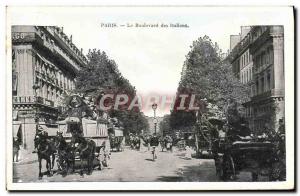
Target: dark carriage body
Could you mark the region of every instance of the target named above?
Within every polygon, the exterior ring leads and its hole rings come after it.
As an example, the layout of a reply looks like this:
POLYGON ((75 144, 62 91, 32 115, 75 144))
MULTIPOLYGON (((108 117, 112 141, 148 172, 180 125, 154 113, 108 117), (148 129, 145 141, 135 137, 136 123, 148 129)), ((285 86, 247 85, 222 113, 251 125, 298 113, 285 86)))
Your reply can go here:
POLYGON ((278 159, 275 146, 270 142, 257 142, 251 141, 245 142, 241 141, 237 141, 229 145, 225 145, 224 153, 218 153, 218 157, 215 157, 217 173, 223 180, 229 180, 233 179, 242 171, 251 172, 252 178, 253 181, 257 181, 259 176, 263 176, 268 177, 269 180, 273 180, 273 171, 278 159))
POLYGON ((229 150, 230 156, 232 156, 233 160, 235 164, 235 168, 236 172, 243 170, 246 171, 251 171, 251 172, 259 169, 260 171, 266 170, 270 168, 274 160, 275 155, 274 150, 274 146, 272 143, 260 142, 234 142, 229 150))

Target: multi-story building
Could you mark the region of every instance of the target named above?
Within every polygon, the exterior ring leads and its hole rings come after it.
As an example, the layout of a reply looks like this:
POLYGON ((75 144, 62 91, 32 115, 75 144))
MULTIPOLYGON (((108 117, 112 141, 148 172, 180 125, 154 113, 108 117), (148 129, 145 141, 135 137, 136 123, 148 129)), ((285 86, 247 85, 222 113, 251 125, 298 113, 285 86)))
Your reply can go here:
POLYGON ((58 107, 61 103, 61 98, 70 90, 75 89, 75 77, 81 66, 87 65, 87 60, 83 53, 72 42, 72 35, 70 38, 64 33, 62 28, 51 26, 12 26, 12 61, 13 83, 12 89, 13 99, 13 120, 22 126, 13 126, 22 132, 23 144, 25 148, 33 149, 33 138, 35 133, 37 121, 49 123, 57 118, 58 112, 58 107))
POLYGON ((256 26, 251 29, 252 44, 251 42, 250 52, 253 57, 253 65, 254 69, 253 74, 253 95, 249 104, 253 106, 253 113, 252 118, 255 131, 259 131, 264 129, 266 125, 273 129, 277 130, 279 125, 279 121, 284 119, 284 91, 285 87, 284 74, 284 31, 283 26, 256 26))
MULTIPOLYGON (((251 91, 250 100, 244 103, 246 110, 246 117, 250 123, 250 128, 254 131, 258 132, 264 130, 266 127, 277 130, 279 120, 284 119, 284 72, 283 49, 283 26, 252 26, 242 39, 235 46, 232 50, 228 58, 232 64, 233 70, 235 74, 243 84, 251 84, 251 91)), ((232 42, 236 42, 235 38, 232 42)))

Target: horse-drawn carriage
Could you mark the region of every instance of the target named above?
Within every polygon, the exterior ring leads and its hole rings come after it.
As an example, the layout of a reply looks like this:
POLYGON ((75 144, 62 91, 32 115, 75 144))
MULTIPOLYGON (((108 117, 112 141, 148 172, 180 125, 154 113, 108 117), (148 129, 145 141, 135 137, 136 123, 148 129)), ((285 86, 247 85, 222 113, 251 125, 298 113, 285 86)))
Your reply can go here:
MULTIPOLYGON (((103 161, 107 158, 103 156, 108 156, 107 153, 110 149, 110 143, 108 134, 107 125, 103 119, 92 120, 84 118, 81 119, 73 117, 69 117, 64 120, 58 122, 59 132, 61 132, 63 137, 65 138, 67 143, 71 143, 73 137, 71 132, 78 131, 81 133, 83 138, 87 140, 92 140, 95 144, 95 157, 93 161, 93 165, 101 167, 101 161, 103 161)), ((75 167, 79 166, 80 160, 79 156, 75 156, 75 167)), ((87 164, 85 160, 83 164, 87 164)), ((104 163, 105 166, 108 163, 104 163)))
POLYGON ((234 180, 238 174, 242 171, 251 173, 252 181, 257 181, 259 176, 263 177, 270 181, 280 180, 283 176, 281 172, 284 172, 284 164, 281 164, 276 149, 275 145, 267 141, 263 142, 253 141, 238 141, 231 144, 225 145, 224 153, 218 153, 215 157, 217 174, 221 179, 226 181, 230 180, 234 180))
MULTIPOLYGON (((58 169, 67 174, 70 168, 74 171, 75 169, 80 168, 80 174, 83 175, 83 169, 87 168, 89 175, 96 166, 99 170, 103 166, 107 166, 107 159, 109 158, 110 144, 107 126, 108 122, 107 119, 99 115, 95 115, 95 120, 91 120, 89 116, 85 114, 92 111, 86 111, 89 109, 79 96, 75 95, 70 97, 69 108, 67 112, 66 111, 67 117, 63 120, 57 122, 57 134, 50 138, 48 135, 44 137, 43 135, 37 140, 39 144, 37 146, 39 160, 46 159, 48 173, 50 173, 53 166, 50 162, 51 155, 54 161, 55 151, 57 157, 58 169)), ((42 177, 41 170, 41 160, 40 163, 40 171, 39 176, 42 177)))
POLYGON ((123 128, 121 127, 117 127, 113 126, 112 128, 109 128, 109 133, 110 147, 111 151, 115 151, 114 150, 119 152, 124 150, 124 142, 125 144, 124 138, 125 140, 123 133, 123 128))

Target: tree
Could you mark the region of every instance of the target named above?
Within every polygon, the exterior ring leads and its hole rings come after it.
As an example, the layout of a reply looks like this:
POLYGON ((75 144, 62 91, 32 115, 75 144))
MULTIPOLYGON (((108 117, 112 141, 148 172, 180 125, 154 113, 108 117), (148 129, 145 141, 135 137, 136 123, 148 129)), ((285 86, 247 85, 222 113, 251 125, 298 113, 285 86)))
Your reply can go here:
POLYGON ((159 130, 161 130, 164 135, 167 134, 169 134, 171 132, 170 121, 170 115, 164 115, 163 119, 159 124, 159 130))
MULTIPOLYGON (((76 79, 76 93, 87 93, 91 94, 95 97, 99 96, 102 93, 110 93, 115 95, 120 94, 126 94, 130 98, 134 98, 136 95, 136 91, 135 89, 126 78, 124 78, 120 72, 116 63, 107 56, 105 52, 100 52, 102 51, 94 49, 90 50, 87 56, 88 60, 88 64, 80 70, 76 79)), ((116 117, 123 125, 125 134, 132 132, 139 132, 143 129, 148 129, 149 125, 147 120, 143 114, 138 107, 133 107, 130 111, 126 105, 118 110, 111 109, 108 112, 111 117, 116 117)), ((116 101, 113 98, 112 102, 116 101)))
MULTIPOLYGON (((238 79, 234 75, 230 64, 219 56, 220 52, 217 43, 213 44, 208 36, 204 36, 194 41, 191 47, 191 51, 187 55, 183 67, 179 84, 177 91, 177 97, 175 101, 174 107, 171 113, 170 123, 172 128, 176 129, 183 125, 186 126, 192 126, 196 121, 195 115, 196 111, 183 110, 179 111, 176 109, 180 102, 180 94, 196 95, 196 102, 201 109, 203 109, 203 99, 206 99, 210 103, 217 105, 221 110, 225 111, 228 99, 234 99, 238 104, 240 110, 242 107, 242 103, 249 98, 249 86, 241 84, 238 79)), ((189 104, 189 99, 187 99, 186 104, 189 104)))

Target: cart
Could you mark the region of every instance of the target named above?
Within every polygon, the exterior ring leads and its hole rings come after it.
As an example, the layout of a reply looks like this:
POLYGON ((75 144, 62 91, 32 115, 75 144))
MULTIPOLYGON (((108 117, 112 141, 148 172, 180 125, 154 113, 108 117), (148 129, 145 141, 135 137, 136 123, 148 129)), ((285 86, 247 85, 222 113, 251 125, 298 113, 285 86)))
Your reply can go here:
POLYGON ((124 138, 125 140, 123 133, 123 128, 121 127, 117 127, 113 126, 113 127, 109 129, 109 133, 110 137, 109 136, 110 143, 110 147, 111 151, 117 151, 117 152, 125 150, 124 149, 124 142, 125 144, 124 138))
POLYGON ((269 180, 273 180, 274 169, 278 169, 277 166, 278 161, 277 156, 275 152, 275 147, 272 143, 268 142, 255 142, 251 141, 246 142, 242 141, 238 141, 226 146, 223 153, 218 153, 218 156, 215 158, 217 174, 222 180, 227 181, 234 180, 239 173, 243 171, 251 172, 252 177, 252 181, 257 181, 259 176, 265 176, 269 178, 269 180))
MULTIPOLYGON (((84 138, 93 140, 96 144, 95 158, 93 162, 94 167, 98 167, 99 169, 101 168, 101 164, 105 166, 105 165, 107 165, 106 155, 107 157, 106 152, 110 150, 110 141, 109 141, 107 125, 105 122, 98 119, 96 120, 92 120, 84 118, 80 119, 76 117, 69 117, 65 119, 65 120, 57 122, 58 126, 58 130, 61 132, 67 143, 70 143, 72 139, 72 135, 71 130, 77 129, 81 129, 83 134, 84 138)), ((79 168, 80 166, 80 161, 79 156, 75 154, 75 159, 74 168, 79 168)), ((84 160, 84 164, 86 164, 85 162, 84 160)))

